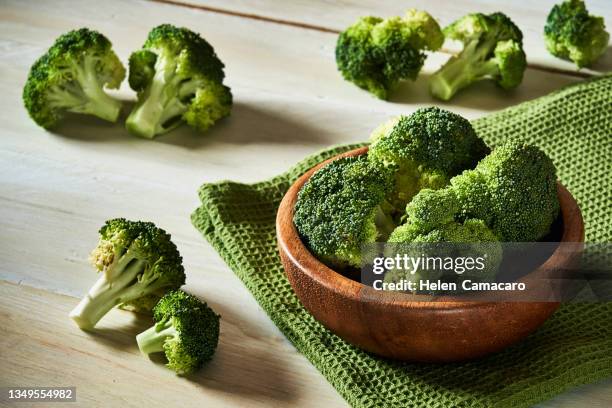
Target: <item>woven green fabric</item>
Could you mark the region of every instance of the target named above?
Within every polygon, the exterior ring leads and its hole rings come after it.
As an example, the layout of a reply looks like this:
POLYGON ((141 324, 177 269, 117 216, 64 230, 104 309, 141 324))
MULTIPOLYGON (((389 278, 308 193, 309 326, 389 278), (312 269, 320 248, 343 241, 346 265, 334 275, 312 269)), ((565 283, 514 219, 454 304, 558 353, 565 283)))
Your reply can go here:
MULTIPOLYGON (((275 214, 281 198, 294 180, 313 165, 340 152, 357 146, 335 147, 307 158, 285 173, 270 180, 252 185, 229 182, 202 185, 199 194, 203 205, 192 214, 192 221, 249 289, 274 322, 300 352, 305 355, 353 407, 526 407, 547 399, 571 387, 612 376, 612 303, 563 305, 540 330, 524 341, 491 357, 467 363, 438 365, 397 363, 370 355, 346 343, 320 325, 300 304, 287 281, 277 252, 275 234, 275 214)), ((583 82, 538 99, 493 114, 473 122, 478 133, 491 146, 509 138, 518 138, 537 145, 546 151, 557 165, 560 179, 579 201, 586 223, 587 240, 593 242, 612 242, 612 75, 600 79, 583 82)))

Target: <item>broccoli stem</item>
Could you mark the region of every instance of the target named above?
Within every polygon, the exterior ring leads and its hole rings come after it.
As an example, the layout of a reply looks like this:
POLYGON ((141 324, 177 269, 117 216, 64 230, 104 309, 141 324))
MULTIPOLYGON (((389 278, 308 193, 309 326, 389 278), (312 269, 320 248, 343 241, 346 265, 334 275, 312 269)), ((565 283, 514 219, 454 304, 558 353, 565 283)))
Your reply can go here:
POLYGON ((91 114, 105 120, 112 122, 116 122, 119 116, 121 107, 121 102, 112 98, 103 90, 103 86, 97 78, 96 69, 96 64, 99 62, 94 58, 87 58, 84 63, 84 67, 77 66, 75 69, 76 73, 75 77, 81 87, 82 93, 82 98, 85 102, 67 109, 72 112, 91 114))
POLYGON ((491 47, 487 44, 480 44, 476 41, 472 41, 466 45, 464 49, 459 55, 451 57, 447 62, 436 74, 431 77, 430 84, 430 90, 433 95, 441 100, 448 101, 460 90, 486 76, 494 76, 500 70, 494 61, 484 61, 485 53, 491 47))
POLYGON ((171 320, 167 320, 167 321, 156 324, 150 328, 136 336, 138 346, 141 352, 145 354, 149 354, 164 351, 163 346, 167 339, 173 337, 177 336, 178 333, 172 324, 171 320))
POLYGON ((139 99, 140 102, 136 105, 126 121, 126 126, 128 130, 139 136, 147 138, 152 138, 157 135, 168 131, 179 125, 181 121, 169 122, 174 118, 181 116, 188 109, 178 98, 180 79, 175 74, 175 64, 163 56, 159 56, 156 61, 155 68, 155 74, 150 84, 139 99))
POLYGON ((69 316, 74 320, 81 329, 86 330, 92 329, 101 318, 111 309, 120 304, 134 299, 143 295, 144 286, 148 283, 137 281, 138 276, 142 274, 145 263, 141 261, 129 259, 131 262, 120 261, 101 276, 88 293, 81 301, 71 312, 69 316), (124 270, 119 270, 124 268, 123 264, 127 264, 124 270))

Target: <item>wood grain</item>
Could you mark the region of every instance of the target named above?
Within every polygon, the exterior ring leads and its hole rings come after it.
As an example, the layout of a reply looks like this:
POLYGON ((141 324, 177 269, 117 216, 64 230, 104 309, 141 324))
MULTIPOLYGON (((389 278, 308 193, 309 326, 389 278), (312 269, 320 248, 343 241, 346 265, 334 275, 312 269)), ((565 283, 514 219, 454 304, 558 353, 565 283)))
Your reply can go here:
MULTIPOLYGON (((332 144, 365 140, 371 129, 391 115, 413 112, 417 107, 434 103, 427 94, 425 75, 417 83, 405 83, 391 103, 379 101, 340 78, 333 57, 335 34, 182 7, 142 1, 54 1, 36 2, 5 0, 0 3, 0 199, 0 277, 3 293, 0 314, 8 333, 0 342, 0 385, 52 385, 70 381, 78 386, 79 406, 161 406, 176 401, 188 406, 346 406, 328 383, 284 338, 246 289, 191 225, 189 215, 198 204, 196 191, 201 183, 229 179, 252 183, 280 173, 306 155, 332 144), (130 52, 141 46, 151 26, 166 22, 189 27, 203 34, 215 47, 226 66, 227 80, 236 98, 232 116, 202 136, 184 127, 153 142, 130 137, 121 124, 109 125, 88 117, 75 117, 52 133, 40 129, 29 119, 21 104, 21 89, 31 64, 62 32, 84 26, 100 30, 111 39, 120 58, 126 62, 130 52), (143 323, 132 323, 132 315, 116 310, 102 322, 103 334, 92 338, 76 329, 66 315, 96 278, 86 259, 97 238, 97 230, 105 219, 118 216, 152 221, 171 232, 183 256, 188 275, 186 289, 210 302, 223 317, 220 356, 201 375, 206 387, 179 378, 137 354, 131 339, 143 323), (114 385, 121 379, 130 385, 114 385)), ((472 119, 578 81, 576 77, 530 70, 522 87, 507 95, 490 84, 481 84, 458 96, 448 108, 472 119)), ((567 394, 574 405, 612 401, 608 385, 567 394)), ((445 57, 430 58, 425 71, 430 73, 445 57)), ((126 100, 134 100, 134 94, 125 86, 116 94, 126 100)))

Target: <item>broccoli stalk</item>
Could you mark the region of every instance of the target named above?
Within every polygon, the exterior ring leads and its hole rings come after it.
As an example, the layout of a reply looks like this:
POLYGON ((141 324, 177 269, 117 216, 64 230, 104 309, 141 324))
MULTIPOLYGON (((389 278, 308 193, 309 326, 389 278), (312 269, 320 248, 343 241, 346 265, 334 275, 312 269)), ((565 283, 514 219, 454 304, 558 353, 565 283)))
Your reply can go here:
POLYGON ((205 131, 219 119, 229 114, 232 102, 231 90, 222 84, 224 76, 222 63, 216 55, 213 48, 197 34, 189 30, 168 25, 163 25, 152 29, 142 50, 133 53, 130 59, 130 67, 129 82, 131 87, 138 92, 138 102, 127 119, 126 126, 129 131, 141 137, 152 138, 179 126, 183 121, 200 131, 205 131))
POLYGON ((462 51, 457 55, 450 58, 444 66, 430 78, 430 91, 433 96, 443 100, 449 100, 460 90, 475 82, 489 78, 494 80, 502 89, 513 89, 521 83, 526 64, 526 60, 522 45, 522 34, 509 18, 499 12, 490 15, 476 14, 467 15, 444 29, 444 33, 449 38, 462 41, 464 45, 462 51))
POLYGON ((99 243, 92 253, 91 260, 96 269, 102 272, 102 275, 77 306, 69 314, 81 329, 91 329, 113 307, 180 287, 184 283, 185 277, 181 258, 169 235, 151 223, 130 221, 123 219, 108 220, 100 231, 101 238, 99 243))
POLYGON ((137 343, 142 353, 147 354, 164 352, 168 361, 168 366, 180 375, 192 372, 211 359, 217 347, 219 334, 219 316, 207 304, 202 302, 197 298, 182 291, 178 290, 170 292, 162 298, 153 310, 153 317, 156 322, 152 327, 136 336, 137 343))
POLYGON ((157 323, 145 331, 136 336, 138 346, 141 352, 145 354, 150 354, 164 351, 164 344, 169 340, 178 338, 179 334, 174 325, 173 319, 167 319, 167 320, 157 323))
POLYGON ((116 122, 120 113, 121 102, 112 98, 104 91, 105 87, 117 89, 125 76, 125 69, 112 49, 110 41, 100 33, 83 28, 79 30, 71 31, 59 37, 47 52, 33 64, 24 88, 23 97, 26 108, 36 123, 45 128, 51 128, 57 125, 66 112, 90 114, 111 122, 116 122))

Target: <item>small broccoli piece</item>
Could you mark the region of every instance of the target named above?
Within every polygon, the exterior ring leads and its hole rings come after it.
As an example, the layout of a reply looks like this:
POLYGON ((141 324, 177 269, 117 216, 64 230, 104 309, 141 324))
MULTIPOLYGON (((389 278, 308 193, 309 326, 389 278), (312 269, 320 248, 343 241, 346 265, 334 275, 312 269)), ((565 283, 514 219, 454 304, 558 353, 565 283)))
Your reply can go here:
POLYGON ((479 13, 467 15, 453 23, 444 29, 445 37, 463 42, 463 49, 459 54, 450 58, 445 65, 436 72, 430 79, 430 92, 434 97, 444 100, 449 100, 460 90, 475 82, 486 79, 493 79, 502 89, 511 89, 516 87, 521 83, 526 66, 526 59, 522 44, 522 34, 519 28, 505 15, 501 13, 486 15, 479 13))
POLYGON ((179 288, 186 281, 181 257, 169 234, 149 222, 133 221, 120 218, 108 220, 100 230, 100 240, 97 247, 92 252, 90 259, 93 265, 102 275, 81 301, 69 315, 81 329, 91 329, 112 308, 121 304, 128 304, 142 298, 179 288))
POLYGON ((131 55, 129 63, 129 84, 138 94, 138 102, 127 119, 126 126, 129 131, 141 137, 153 138, 178 126, 184 122, 199 131, 205 131, 220 119, 230 114, 232 103, 232 95, 229 88, 223 84, 224 74, 224 64, 220 61, 211 45, 197 34, 186 28, 179 28, 165 23, 151 30, 142 50, 136 52, 131 55))
POLYGON ((571 60, 580 68, 590 65, 598 59, 606 50, 610 36, 605 29, 604 19, 600 17, 589 15, 584 2, 580 0, 567 0, 562 3, 554 6, 549 14, 544 28, 545 44, 550 53, 557 57, 571 60))
POLYGON ((409 79, 414 80, 423 66, 426 56, 424 50, 436 50, 440 48, 443 42, 443 35, 437 22, 426 12, 415 10, 409 10, 404 17, 394 17, 387 19, 375 17, 363 17, 339 35, 336 47, 336 60, 338 68, 345 79, 370 92, 380 99, 387 99, 390 91, 394 89, 401 80, 409 79))
POLYGON ((47 129, 57 126, 67 112, 90 114, 111 122, 116 122, 120 113, 121 102, 107 95, 103 88, 117 89, 125 76, 125 69, 117 56, 113 51, 111 42, 100 33, 84 28, 61 35, 42 57, 33 64, 23 90, 23 101, 32 119, 40 126, 47 129))
POLYGON ((454 221, 456 215, 459 209, 459 203, 452 189, 442 189, 438 190, 422 189, 406 207, 407 219, 408 222, 423 231, 429 231, 440 225, 446 224, 454 221))
POLYGON ((373 163, 395 169, 395 187, 388 201, 399 211, 403 213, 406 205, 417 192, 424 188, 437 189, 446 186, 451 178, 465 169, 472 168, 488 153, 488 149, 482 140, 475 133, 469 121, 454 113, 434 107, 420 109, 409 116, 401 116, 376 129, 370 138, 374 139, 369 149, 368 158, 373 163))
POLYGON ((220 322, 220 317, 207 304, 202 302, 197 298, 180 290, 167 293, 153 309, 153 316, 156 323, 149 329, 139 334, 136 338, 140 351, 145 354, 164 352, 168 362, 167 366, 180 375, 188 374, 200 368, 203 364, 211 359, 218 345, 220 322))
POLYGON ((386 238, 396 225, 385 212, 385 198, 392 188, 392 174, 385 169, 374 166, 364 156, 338 159, 318 170, 300 190, 295 208, 294 223, 304 242, 318 258, 329 265, 339 267, 361 267, 361 244, 375 242, 379 237, 386 238))

